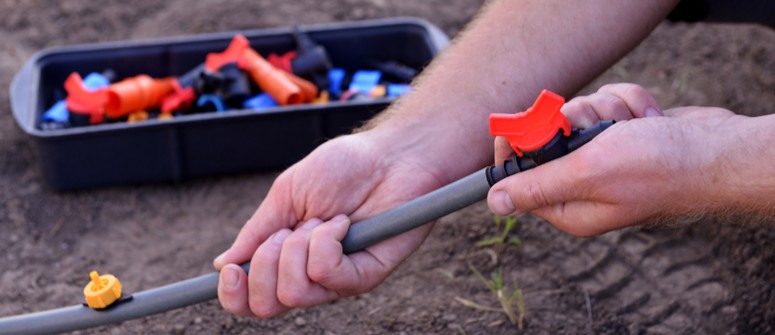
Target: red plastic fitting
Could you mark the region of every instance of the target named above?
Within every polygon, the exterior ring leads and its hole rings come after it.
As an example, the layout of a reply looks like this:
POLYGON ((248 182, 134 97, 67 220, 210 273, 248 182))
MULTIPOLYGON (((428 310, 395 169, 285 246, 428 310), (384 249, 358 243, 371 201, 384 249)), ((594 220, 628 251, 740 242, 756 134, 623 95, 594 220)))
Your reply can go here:
POLYGON ((514 114, 490 114, 490 135, 495 136, 504 136, 520 158, 524 153, 539 149, 548 143, 562 130, 563 136, 569 136, 572 129, 569 120, 559 111, 565 101, 563 97, 544 89, 531 107, 524 111, 514 114))
POLYGON ((90 115, 90 124, 97 124, 102 123, 104 118, 105 106, 108 100, 107 90, 103 88, 95 90, 90 90, 84 87, 82 78, 77 72, 72 72, 63 85, 68 94, 66 101, 67 110, 73 113, 90 115))
POLYGON ((237 63, 246 50, 250 48, 248 40, 241 34, 237 34, 232 40, 228 46, 223 52, 217 53, 208 53, 206 57, 205 67, 208 71, 215 72, 219 70, 224 65, 230 63, 237 63))
POLYGON ((280 56, 276 54, 272 53, 267 57, 267 61, 275 67, 279 69, 289 73, 293 73, 292 66, 292 61, 296 58, 297 54, 295 51, 290 51, 280 56))
POLYGON ((188 106, 196 99, 196 94, 192 86, 182 88, 178 80, 174 80, 172 84, 173 92, 169 95, 164 98, 161 105, 161 113, 170 113, 188 106))

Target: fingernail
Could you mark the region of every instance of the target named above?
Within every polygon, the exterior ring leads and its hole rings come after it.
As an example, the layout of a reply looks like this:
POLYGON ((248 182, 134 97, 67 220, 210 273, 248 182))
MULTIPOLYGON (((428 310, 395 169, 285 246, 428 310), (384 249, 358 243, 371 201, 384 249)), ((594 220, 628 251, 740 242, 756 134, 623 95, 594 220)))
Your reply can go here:
POLYGON ((214 259, 214 264, 218 265, 222 265, 223 264, 226 252, 223 252, 214 259))
POLYGON ((653 107, 648 107, 645 111, 644 113, 645 117, 653 117, 662 116, 662 115, 658 110, 653 107))
POLYGON ((239 282, 239 272, 235 269, 229 266, 226 266, 221 271, 221 280, 225 288, 230 289, 234 289, 238 286, 239 282))
POLYGON ((503 216, 513 213, 516 209, 510 196, 507 192, 502 191, 498 191, 493 193, 492 198, 492 210, 495 214, 503 216))

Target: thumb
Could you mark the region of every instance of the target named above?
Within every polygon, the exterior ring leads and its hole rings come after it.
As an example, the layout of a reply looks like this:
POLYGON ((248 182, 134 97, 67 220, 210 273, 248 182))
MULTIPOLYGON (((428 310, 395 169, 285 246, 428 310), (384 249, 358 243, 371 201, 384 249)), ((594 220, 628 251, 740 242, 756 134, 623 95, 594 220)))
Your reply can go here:
POLYGON ((496 214, 501 216, 514 215, 572 201, 582 192, 579 183, 584 178, 579 178, 578 168, 575 167, 573 154, 555 160, 530 170, 524 171, 504 179, 491 187, 487 199, 489 208, 496 214))

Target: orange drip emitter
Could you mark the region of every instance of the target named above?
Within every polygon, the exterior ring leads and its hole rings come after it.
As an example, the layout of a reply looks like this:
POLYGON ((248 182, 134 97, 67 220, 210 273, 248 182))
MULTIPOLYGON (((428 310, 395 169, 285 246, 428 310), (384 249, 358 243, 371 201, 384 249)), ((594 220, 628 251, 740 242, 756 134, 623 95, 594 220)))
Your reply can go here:
POLYGON ((84 295, 86 303, 91 309, 103 309, 114 303, 122 297, 122 287, 120 281, 114 276, 110 274, 99 275, 96 271, 92 271, 90 274, 91 281, 84 287, 84 295))

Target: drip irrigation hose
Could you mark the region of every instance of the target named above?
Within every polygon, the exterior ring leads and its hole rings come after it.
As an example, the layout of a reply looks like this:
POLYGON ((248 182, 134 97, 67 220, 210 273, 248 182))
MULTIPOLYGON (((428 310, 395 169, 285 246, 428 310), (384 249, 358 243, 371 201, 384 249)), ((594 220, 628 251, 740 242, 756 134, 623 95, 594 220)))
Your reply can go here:
MULTIPOLYGON (((103 310, 94 310, 83 305, 77 305, 40 312, 0 318, 0 335, 52 334, 105 325, 143 317, 208 301, 217 298, 217 287, 220 273, 216 272, 132 294, 130 299, 115 304, 103 310)), ((551 159, 534 160, 529 158, 515 158, 498 167, 488 167, 409 202, 375 216, 353 224, 342 242, 344 253, 352 253, 430 222, 470 205, 485 198, 490 186, 510 175, 533 167, 551 159)), ((575 131, 563 144, 567 149, 556 158, 576 149, 610 126, 614 122, 604 121, 595 126, 582 131, 575 131)), ((249 271, 250 263, 240 265, 244 270, 249 271)))

